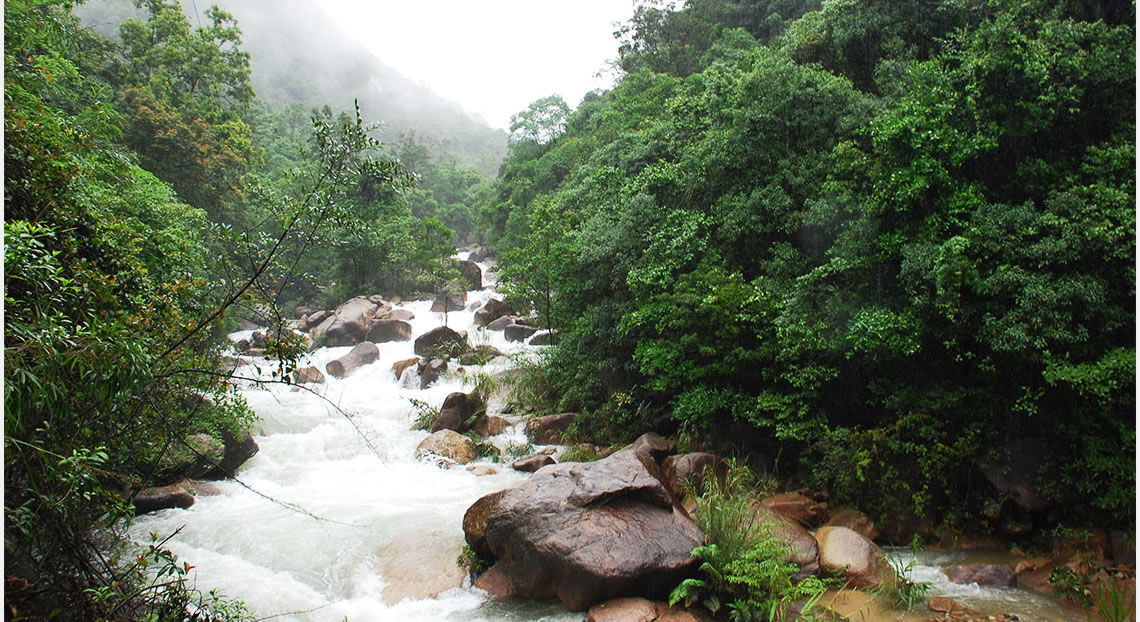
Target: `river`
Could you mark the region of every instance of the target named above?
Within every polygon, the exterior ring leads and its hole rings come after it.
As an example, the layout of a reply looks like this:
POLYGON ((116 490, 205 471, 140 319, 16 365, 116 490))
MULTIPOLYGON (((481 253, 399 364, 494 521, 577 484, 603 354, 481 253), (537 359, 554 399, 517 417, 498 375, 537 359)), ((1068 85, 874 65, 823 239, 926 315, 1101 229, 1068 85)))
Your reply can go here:
MULTIPOLYGON (((451 373, 422 391, 416 382, 401 383, 392 372, 394 362, 413 357, 413 342, 379 343, 380 359, 340 380, 330 377, 312 393, 281 385, 241 384, 241 392, 260 419, 254 435, 261 451, 240 469, 237 479, 203 485, 195 505, 187 510, 167 510, 136 518, 129 534, 139 542, 149 542, 150 531, 165 536, 178 532, 167 547, 192 566, 196 587, 243 600, 258 618, 288 621, 340 621, 568 622, 585 620, 583 614, 567 613, 556 601, 493 603, 465 583, 455 561, 463 546, 462 515, 481 496, 510 486, 527 476, 500 464, 495 474, 478 476, 461 467, 446 470, 414 458, 414 450, 428 433, 409 429, 414 419, 413 398, 438 407, 450 392, 472 390, 452 362, 451 373)), ((959 554, 918 554, 912 572, 915 579, 935 584, 931 594, 943 593, 982 610, 1016 613, 1026 622, 1058 622, 1066 619, 1055 602, 1017 590, 956 586, 945 580, 940 568, 962 560, 959 554)), ((502 333, 473 327, 473 311, 457 311, 446 315, 446 324, 454 330, 467 330, 474 344, 489 344, 511 355, 532 355, 539 347, 507 342, 502 333)), ((413 312, 413 335, 417 336, 445 323, 444 314, 430 312, 430 300, 395 305, 413 312)), ((309 363, 321 369, 351 348, 321 348, 309 355, 309 363)), ((484 264, 485 290, 468 292, 468 303, 485 301, 496 294, 484 264)), ((519 425, 493 440, 500 446, 526 442, 519 425)), ((468 375, 501 371, 508 364, 500 360, 484 367, 468 366, 468 375)), ((270 366, 261 360, 260 378, 269 378, 270 366)), ((259 375, 252 367, 244 367, 238 375, 259 375)), ((880 619, 915 619, 895 614, 880 619)))

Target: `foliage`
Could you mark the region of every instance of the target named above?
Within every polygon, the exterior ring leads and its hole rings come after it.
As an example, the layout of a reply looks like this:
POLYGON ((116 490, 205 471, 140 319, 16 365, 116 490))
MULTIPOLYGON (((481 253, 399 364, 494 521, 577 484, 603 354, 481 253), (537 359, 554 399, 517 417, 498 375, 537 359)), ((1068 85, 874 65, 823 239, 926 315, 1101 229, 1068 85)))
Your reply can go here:
POLYGON ((872 589, 877 597, 886 601, 890 607, 907 611, 912 611, 921 605, 925 605, 927 592, 932 588, 932 584, 925 582, 914 582, 909 577, 914 561, 912 560, 904 565, 900 562, 890 562, 894 575, 894 580, 880 582, 872 589))
POLYGON ((411 428, 413 430, 421 430, 425 431, 431 429, 439 415, 439 409, 432 406, 424 401, 413 398, 409 398, 413 408, 414 418, 411 428))
POLYGON ((456 560, 457 566, 465 571, 472 576, 478 576, 487 570, 490 566, 490 562, 482 557, 473 549, 469 545, 465 544, 456 560))
POLYGON ((1039 437, 1049 450, 1041 472, 1061 473, 1052 490, 1078 492, 1088 502, 1063 506, 1056 517, 1132 525, 1134 513, 1135 286, 1134 8, 1056 0, 923 3, 693 0, 681 7, 645 2, 619 34, 624 75, 612 90, 588 96, 549 142, 508 153, 493 196, 480 208, 480 226, 491 243, 520 266, 508 281, 541 309, 545 300, 560 340, 547 357, 545 373, 557 409, 590 412, 600 421, 611 396, 628 393, 652 412, 671 412, 675 430, 705 435, 737 424, 753 428, 738 449, 797 457, 797 475, 882 515, 905 513, 941 517, 979 509, 973 458, 1016 438, 1039 437))
POLYGON ((786 607, 794 601, 805 599, 809 602, 801 611, 801 615, 807 614, 829 586, 815 576, 798 581, 792 579, 799 569, 788 557, 787 545, 778 538, 772 525, 759 519, 755 507, 756 502, 754 477, 747 467, 737 461, 730 461, 724 478, 710 477, 705 479, 705 488, 698 500, 696 522, 705 535, 706 544, 693 550, 693 557, 699 560, 702 578, 690 578, 681 582, 670 595, 670 604, 684 603, 687 607, 699 603, 715 614, 723 608, 728 608, 730 619, 745 621, 783 619, 786 607))

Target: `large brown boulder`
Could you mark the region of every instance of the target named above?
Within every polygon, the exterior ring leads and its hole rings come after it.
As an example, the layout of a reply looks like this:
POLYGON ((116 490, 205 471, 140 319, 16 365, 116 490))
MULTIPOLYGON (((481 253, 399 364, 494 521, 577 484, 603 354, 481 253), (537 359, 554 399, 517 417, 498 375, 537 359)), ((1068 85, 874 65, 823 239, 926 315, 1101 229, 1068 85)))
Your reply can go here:
POLYGON ((480 290, 483 288, 482 277, 482 271, 478 265, 473 261, 465 261, 461 260, 457 262, 457 267, 462 278, 468 286, 468 290, 480 290))
POLYGON ((345 355, 326 364, 326 371, 331 375, 337 378, 345 378, 356 369, 374 362, 379 359, 379 349, 375 343, 366 341, 356 345, 345 355))
POLYGON ((771 536, 782 542, 786 549, 786 560, 795 564, 800 569, 793 577, 799 580, 815 574, 819 571, 821 563, 821 551, 816 539, 799 523, 758 503, 753 507, 759 524, 769 530, 771 536))
POLYGON ((761 502, 764 506, 804 525, 813 525, 818 523, 818 519, 826 512, 826 505, 817 503, 813 500, 801 494, 795 493, 781 493, 765 498, 761 502))
POLYGON ((536 332, 537 328, 515 323, 508 325, 504 328, 504 335, 507 341, 518 342, 524 341, 536 332))
POLYGON ((472 419, 478 407, 477 402, 467 394, 460 392, 453 392, 446 397, 438 415, 431 428, 432 433, 447 429, 463 434, 471 428, 468 421, 472 419))
POLYGON ((702 488, 705 477, 719 467, 722 463, 722 459, 717 455, 705 452, 694 452, 686 454, 669 456, 665 458, 662 464, 662 468, 666 484, 677 498, 683 498, 687 492, 691 491, 699 494, 702 488))
POLYGON ((1013 585, 1014 579, 1014 572, 1009 566, 1002 564, 969 564, 952 566, 944 571, 951 582, 957 584, 976 584, 980 586, 999 587, 1009 587, 1013 585))
POLYGON ((442 430, 432 434, 422 441, 415 451, 416 458, 421 458, 435 456, 439 458, 460 464, 466 464, 478 458, 473 442, 465 436, 451 430, 442 430))
POLYGON ((374 319, 370 321, 366 335, 366 340, 376 343, 382 343, 398 341, 410 341, 412 333, 412 327, 410 323, 396 319, 374 319))
POLYGON ((562 436, 577 416, 575 413, 561 413, 529 419, 525 426, 525 433, 537 444, 562 444, 562 436))
POLYGON ((414 344, 414 352, 419 356, 425 356, 429 354, 436 356, 456 356, 466 349, 467 344, 465 339, 458 333, 446 326, 440 326, 416 338, 414 344))
POLYGON ((503 300, 492 298, 482 305, 474 314, 474 324, 477 326, 485 326, 498 319, 510 315, 513 311, 511 305, 503 300))
POLYGON ((354 345, 364 340, 367 332, 369 322, 381 307, 376 303, 364 297, 356 297, 340 305, 333 313, 318 326, 312 330, 312 335, 316 344, 328 346, 339 346, 354 345))
POLYGON ((557 596, 568 609, 579 611, 611 598, 628 595, 662 598, 683 578, 693 572, 692 550, 704 540, 693 522, 673 505, 669 491, 642 463, 644 456, 631 447, 592 463, 565 463, 546 467, 515 488, 508 489, 486 516, 486 544, 498 561, 487 573, 492 579, 479 578, 483 585, 493 584, 498 594, 539 598, 557 596))
POLYGON ((494 556, 486 544, 486 531, 487 517, 495 505, 507 491, 503 490, 482 497, 469 507, 464 515, 462 525, 468 546, 484 559, 494 556))
POLYGON ((845 527, 822 527, 814 534, 819 545, 821 566, 825 569, 840 571, 852 580, 852 584, 857 587, 866 587, 895 579, 895 574, 881 549, 867 538, 845 527))
POLYGON ((862 512, 851 508, 843 508, 833 513, 825 526, 834 527, 846 527, 870 540, 874 541, 879 536, 879 532, 874 522, 869 516, 862 512))
POLYGON ((135 514, 139 515, 165 509, 179 508, 184 509, 191 507, 195 502, 193 486, 188 480, 182 480, 174 484, 163 487, 144 488, 135 495, 131 500, 134 506, 135 514))

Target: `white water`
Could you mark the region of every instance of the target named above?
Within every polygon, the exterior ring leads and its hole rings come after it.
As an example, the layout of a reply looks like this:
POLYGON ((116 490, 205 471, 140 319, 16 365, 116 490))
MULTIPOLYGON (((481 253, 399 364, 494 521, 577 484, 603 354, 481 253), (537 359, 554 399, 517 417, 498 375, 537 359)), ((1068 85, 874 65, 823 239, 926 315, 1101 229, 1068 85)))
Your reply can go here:
MULTIPOLYGON (((402 387, 391 370, 394 363, 414 356, 412 341, 379 344, 380 359, 340 380, 330 377, 316 389, 324 398, 286 386, 245 384, 240 390, 261 420, 254 434, 261 451, 241 468, 237 481, 216 482, 217 494, 200 493, 193 508, 168 510, 136 518, 129 533, 138 542, 149 542, 149 531, 164 537, 182 529, 167 545, 182 560, 196 567, 192 572, 197 588, 243 600, 258 617, 279 620, 423 621, 582 620, 582 614, 569 614, 555 603, 489 603, 479 589, 458 586, 462 575, 454 562, 463 547, 462 515, 480 496, 508 487, 526 475, 497 464, 498 474, 477 476, 460 466, 448 470, 414 459, 414 450, 428 432, 409 430, 415 416, 409 397, 438 407, 451 391, 470 391, 451 362, 450 373, 425 390, 418 389, 418 378, 402 387), (396 601, 385 589, 410 588, 422 595, 396 601), (422 597, 441 579, 441 587, 451 586, 436 597, 422 597), (351 421, 331 406, 330 402, 348 414, 351 421)), ((534 348, 504 341, 503 333, 472 329, 473 311, 447 313, 446 324, 455 330, 469 330, 472 343, 493 345, 505 353, 525 352, 534 348)), ((414 337, 443 324, 445 315, 431 312, 429 300, 396 305, 414 312, 414 337)), ((326 363, 346 353, 350 347, 318 349, 307 361, 323 371, 326 363)), ((270 378, 271 366, 261 359, 259 372, 252 367, 239 368, 237 375, 270 378)), ((494 439, 498 445, 525 441, 517 427, 494 439)), ((489 299, 493 289, 468 292, 468 303, 489 299)), ((468 372, 500 370, 493 363, 486 368, 468 367, 468 372)))

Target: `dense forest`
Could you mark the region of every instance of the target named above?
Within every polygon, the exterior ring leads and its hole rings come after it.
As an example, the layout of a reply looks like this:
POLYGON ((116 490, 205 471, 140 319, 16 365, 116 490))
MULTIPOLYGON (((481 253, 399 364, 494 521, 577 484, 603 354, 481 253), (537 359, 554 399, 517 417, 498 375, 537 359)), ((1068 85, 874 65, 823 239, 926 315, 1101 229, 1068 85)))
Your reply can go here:
POLYGON ((1135 517, 1135 5, 1095 0, 687 0, 682 7, 644 1, 616 34, 620 77, 612 89, 590 93, 574 108, 554 94, 515 115, 501 165, 495 133, 441 111, 434 127, 399 116, 414 108, 369 91, 376 60, 336 50, 290 56, 278 36, 245 43, 237 15, 256 15, 257 2, 209 9, 192 21, 177 0, 139 0, 136 7, 88 6, 82 23, 68 0, 11 0, 5 3, 4 387, 5 571, 9 614, 49 619, 223 619, 245 616, 239 605, 192 588, 189 569, 156 542, 140 551, 121 538, 133 493, 169 479, 197 450, 187 438, 237 436, 255 417, 227 380, 223 337, 244 319, 270 326, 282 383, 305 348, 284 327, 299 303, 325 309, 360 293, 433 294, 459 276, 450 261, 460 243, 479 242, 500 256, 502 287, 557 336, 539 367, 529 370, 537 413, 578 412, 577 440, 622 444, 651 429, 689 445, 755 457, 781 478, 833 494, 889 523, 996 530, 985 509, 1010 499, 985 473, 1031 466, 1034 524, 1133 528, 1135 517), (320 72, 340 52, 354 60, 330 75, 320 72), (290 92, 278 75, 299 75, 290 92))
POLYGON ((974 517, 987 497, 977 465, 1033 453, 1052 519, 1133 525, 1135 497, 1135 149, 1135 35, 1132 3, 1059 1, 898 2, 763 0, 689 0, 680 11, 646 3, 619 33, 621 82, 608 92, 590 94, 573 113, 559 98, 541 99, 517 117, 494 201, 483 206, 479 230, 500 252, 518 295, 532 301, 560 336, 545 368, 554 408, 587 411, 598 435, 652 427, 779 458, 778 471, 884 514, 927 516, 934 523, 974 517))

